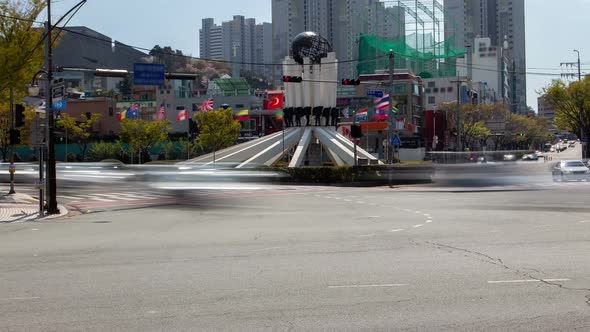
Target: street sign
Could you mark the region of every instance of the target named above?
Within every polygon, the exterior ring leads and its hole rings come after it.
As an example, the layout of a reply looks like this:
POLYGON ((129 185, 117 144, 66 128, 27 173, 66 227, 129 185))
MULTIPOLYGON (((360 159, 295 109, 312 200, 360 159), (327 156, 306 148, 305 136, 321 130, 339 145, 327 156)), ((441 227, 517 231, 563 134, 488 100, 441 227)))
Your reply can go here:
POLYGON ((57 98, 59 99, 54 99, 52 103, 52 109, 55 111, 63 111, 66 109, 66 105, 67 103, 65 98, 57 98))
POLYGON ((62 84, 58 84, 60 85, 54 85, 52 88, 52 97, 55 99, 59 98, 63 98, 65 95, 65 86, 62 84))
POLYGON ((134 63, 134 84, 137 85, 162 86, 165 85, 165 69, 164 65, 160 64, 150 64, 134 63))
POLYGON ((10 164, 9 167, 9 172, 10 174, 14 174, 16 172, 16 168, 14 164, 10 164))
POLYGON ((43 180, 39 180, 35 182, 35 189, 43 190, 45 186, 45 181, 43 180))
POLYGON ((392 137, 392 142, 390 143, 394 146, 396 146, 398 147, 402 145, 401 139, 400 138, 398 134, 395 134, 393 138, 392 137))
POLYGON ((382 98, 384 96, 384 92, 379 90, 369 90, 366 92, 367 96, 367 97, 382 98))

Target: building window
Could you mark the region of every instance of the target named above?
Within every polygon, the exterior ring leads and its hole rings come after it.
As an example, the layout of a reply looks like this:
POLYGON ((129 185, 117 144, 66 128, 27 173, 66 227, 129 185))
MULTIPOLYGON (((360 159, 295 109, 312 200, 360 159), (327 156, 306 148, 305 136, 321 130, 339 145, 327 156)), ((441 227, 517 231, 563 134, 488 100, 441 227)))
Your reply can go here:
POLYGON ((431 89, 430 88, 426 88, 425 91, 425 93, 429 94, 430 92, 431 94, 431 89))
POLYGON ((435 87, 435 83, 436 82, 432 81, 427 83, 427 87, 431 88, 435 87))
POLYGON ((447 88, 447 92, 453 92, 453 87, 451 86, 447 88))
POLYGON ((435 96, 429 96, 428 99, 428 104, 434 104, 436 103, 435 96))
POLYGON ((237 109, 244 108, 244 104, 236 104, 235 107, 237 109))
POLYGON ((436 93, 440 92, 439 91, 439 89, 437 88, 433 88, 433 92, 436 93))
POLYGON ((440 92, 442 93, 446 92, 446 90, 443 86, 443 88, 440 88, 440 92))
POLYGON ((112 116, 114 115, 114 111, 113 107, 109 107, 109 116, 113 117, 112 116))

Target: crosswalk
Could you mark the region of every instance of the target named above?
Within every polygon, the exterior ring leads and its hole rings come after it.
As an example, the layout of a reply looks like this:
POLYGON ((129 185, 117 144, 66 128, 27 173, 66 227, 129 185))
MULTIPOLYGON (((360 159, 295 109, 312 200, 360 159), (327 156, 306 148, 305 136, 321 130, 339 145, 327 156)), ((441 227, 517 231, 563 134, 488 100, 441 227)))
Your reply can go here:
POLYGON ((65 203, 74 202, 110 202, 133 201, 137 201, 156 200, 160 199, 169 198, 169 195, 154 193, 147 193, 125 192, 115 192, 113 193, 91 193, 87 194, 65 195, 59 195, 59 199, 63 200, 65 203))

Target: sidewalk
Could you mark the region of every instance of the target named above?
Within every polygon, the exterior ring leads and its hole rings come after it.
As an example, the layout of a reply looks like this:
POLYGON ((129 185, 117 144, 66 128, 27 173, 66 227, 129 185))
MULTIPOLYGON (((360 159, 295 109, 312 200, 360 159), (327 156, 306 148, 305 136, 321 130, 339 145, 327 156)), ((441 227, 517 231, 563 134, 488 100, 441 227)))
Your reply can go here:
POLYGON ((8 223, 46 220, 64 216, 68 214, 68 210, 60 204, 59 209, 61 213, 58 215, 45 216, 44 218, 39 218, 39 207, 38 202, 39 201, 28 195, 19 193, 12 195, 8 195, 3 192, 0 196, 0 223, 8 223))

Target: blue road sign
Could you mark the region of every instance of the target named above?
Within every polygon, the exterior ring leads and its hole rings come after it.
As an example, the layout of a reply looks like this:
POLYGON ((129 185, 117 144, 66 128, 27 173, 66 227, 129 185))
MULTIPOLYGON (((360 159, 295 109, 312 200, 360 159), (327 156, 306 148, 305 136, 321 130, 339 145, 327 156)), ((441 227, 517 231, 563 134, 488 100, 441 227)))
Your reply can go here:
POLYGON ((55 111, 64 111, 66 108, 66 99, 64 98, 57 98, 59 99, 54 99, 52 103, 52 109, 55 111))
POLYGON ((384 92, 383 91, 375 90, 368 90, 367 93, 367 97, 382 98, 384 96, 384 92))
POLYGON ((401 139, 400 138, 398 134, 395 134, 393 138, 392 139, 391 143, 393 146, 397 146, 398 147, 402 145, 401 139))
POLYGON ((152 64, 134 63, 134 85, 162 86, 165 85, 165 69, 164 65, 160 64, 152 64))

